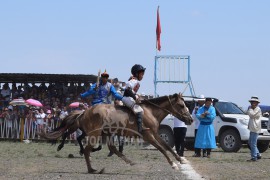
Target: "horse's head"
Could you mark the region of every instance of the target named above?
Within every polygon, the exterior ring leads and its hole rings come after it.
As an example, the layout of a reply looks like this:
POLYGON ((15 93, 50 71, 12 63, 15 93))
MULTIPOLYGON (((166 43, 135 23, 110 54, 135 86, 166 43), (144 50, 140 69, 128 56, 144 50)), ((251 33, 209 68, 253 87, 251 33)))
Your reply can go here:
POLYGON ((172 113, 172 115, 184 122, 185 122, 186 125, 190 125, 193 121, 193 120, 189 112, 189 111, 184 102, 184 100, 181 94, 176 94, 168 96, 169 101, 171 105, 170 110, 172 113))

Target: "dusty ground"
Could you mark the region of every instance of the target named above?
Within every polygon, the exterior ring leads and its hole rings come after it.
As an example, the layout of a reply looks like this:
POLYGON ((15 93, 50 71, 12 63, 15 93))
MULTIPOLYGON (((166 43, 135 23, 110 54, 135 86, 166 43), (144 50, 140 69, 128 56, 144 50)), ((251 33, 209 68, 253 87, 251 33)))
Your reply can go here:
POLYGON ((134 146, 129 146, 125 148, 125 152, 131 160, 132 160, 138 164, 132 166, 128 165, 116 156, 107 157, 108 151, 107 147, 104 147, 101 151, 93 153, 92 158, 94 168, 99 169, 105 167, 105 173, 96 175, 88 174, 85 161, 78 153, 79 147, 72 144, 66 144, 64 148, 59 152, 56 151, 56 146, 52 146, 47 143, 34 143, 26 144, 17 142, 17 143, 6 142, 0 141, 1 152, 0 157, 0 179, 100 179, 104 180, 111 179, 123 180, 130 179, 162 179, 160 180, 169 179, 186 179, 184 175, 180 171, 176 171, 171 168, 163 156, 157 150, 139 150, 139 148, 134 146), (68 154, 73 154, 76 158, 68 158, 68 154))
POLYGON ((262 159, 257 162, 247 162, 246 160, 250 159, 249 148, 242 148, 239 152, 235 153, 226 153, 219 149, 215 150, 211 155, 211 159, 205 158, 198 158, 192 157, 193 151, 186 151, 185 153, 186 157, 190 162, 193 168, 206 179, 270 179, 270 173, 269 169, 270 161, 270 150, 268 150, 262 154, 262 159))
MULTIPOLYGON (((158 179, 188 179, 180 170, 176 171, 171 168, 162 154, 155 150, 142 150, 136 146, 131 146, 125 147, 124 151, 130 159, 138 164, 130 166, 116 156, 107 157, 108 150, 105 146, 101 151, 97 152, 92 155, 93 167, 99 169, 105 167, 105 173, 96 175, 88 174, 84 158, 78 154, 79 147, 72 144, 66 144, 63 150, 59 152, 56 151, 56 146, 52 146, 47 143, 34 143, 26 144, 16 142, 16 143, 0 141, 0 159, 0 179, 100 179, 104 180, 109 179, 158 179), (73 154, 76 158, 68 158, 68 154, 73 154)), ((242 149, 237 153, 225 153, 220 150, 213 151, 211 158, 196 158, 192 157, 193 151, 185 151, 185 156, 190 162, 194 169, 206 179, 269 179, 269 172, 270 150, 263 154, 263 158, 257 162, 246 162, 249 157, 249 149, 242 149)))

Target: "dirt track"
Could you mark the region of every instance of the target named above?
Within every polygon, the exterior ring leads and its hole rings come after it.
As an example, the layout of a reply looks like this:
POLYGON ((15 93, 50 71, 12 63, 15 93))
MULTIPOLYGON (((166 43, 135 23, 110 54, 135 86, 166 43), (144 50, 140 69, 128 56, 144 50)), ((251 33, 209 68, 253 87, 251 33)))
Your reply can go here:
POLYGON ((85 161, 78 153, 79 147, 72 144, 66 144, 63 150, 59 152, 56 151, 56 146, 52 146, 47 143, 29 143, 31 144, 5 142, 1 141, 1 152, 0 179, 103 179, 101 180, 110 179, 119 179, 117 180, 126 179, 163 179, 186 179, 184 175, 180 171, 176 171, 171 168, 163 155, 155 150, 139 150, 139 148, 134 146, 129 146, 124 149, 126 155, 137 164, 133 166, 128 165, 123 161, 114 155, 111 157, 107 157, 108 150, 105 146, 101 151, 93 153, 92 157, 93 167, 97 169, 105 168, 105 174, 88 174, 85 161), (75 158, 68 158, 68 154, 73 154, 75 158))
MULTIPOLYGON (((101 151, 93 153, 92 157, 93 167, 97 169, 105 168, 105 174, 88 174, 85 161, 78 153, 79 147, 72 144, 66 144, 63 150, 59 152, 56 151, 57 146, 52 146, 47 143, 34 143, 26 144, 17 142, 15 143, 0 141, 1 151, 0 156, 1 160, 0 167, 0 179, 100 179, 104 180, 109 179, 137 179, 188 179, 180 170, 176 171, 171 168, 162 154, 156 150, 142 150, 138 147, 132 146, 126 146, 124 152, 129 158, 138 164, 132 166, 128 165, 116 156, 107 157, 108 150, 105 146, 101 151), (73 154, 75 158, 68 158, 68 154, 73 154)), ((192 157, 193 151, 185 151, 185 156, 190 162, 192 166, 200 175, 206 179, 269 179, 269 172, 270 150, 262 154, 262 159, 257 162, 246 162, 250 157, 248 148, 243 148, 237 153, 225 153, 219 149, 213 151, 210 159, 206 158, 196 158, 192 157)))

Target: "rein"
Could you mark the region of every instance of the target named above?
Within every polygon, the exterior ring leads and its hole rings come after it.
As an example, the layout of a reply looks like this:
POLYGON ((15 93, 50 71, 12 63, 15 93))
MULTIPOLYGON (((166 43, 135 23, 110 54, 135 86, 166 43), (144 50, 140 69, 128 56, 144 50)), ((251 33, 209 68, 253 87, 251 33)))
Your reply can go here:
MULTIPOLYGON (((159 108, 165 111, 170 114, 172 114, 172 112, 164 108, 163 108, 160 106, 146 99, 144 101, 148 102, 149 104, 154 105, 154 106, 159 108)), ((169 97, 168 96, 168 98, 169 98, 169 97)), ((172 104, 171 103, 171 105, 172 105, 172 104)))
MULTIPOLYGON (((164 111, 165 111, 170 114, 174 114, 172 112, 154 103, 146 99, 144 100, 150 104, 154 105, 154 106, 159 108, 163 110, 164 111)), ((170 96, 165 96, 167 97, 170 104, 173 110, 180 115, 182 114, 179 113, 178 112, 173 106, 169 97, 170 96)), ((183 114, 185 114, 189 111, 187 111, 183 114)))

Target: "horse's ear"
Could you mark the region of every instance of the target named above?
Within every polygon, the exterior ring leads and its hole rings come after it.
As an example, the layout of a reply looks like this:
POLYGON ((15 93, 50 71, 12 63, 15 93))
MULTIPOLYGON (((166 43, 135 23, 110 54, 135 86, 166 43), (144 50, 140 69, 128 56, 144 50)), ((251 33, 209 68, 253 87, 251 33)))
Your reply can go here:
POLYGON ((179 96, 182 97, 182 93, 180 91, 179 96))

